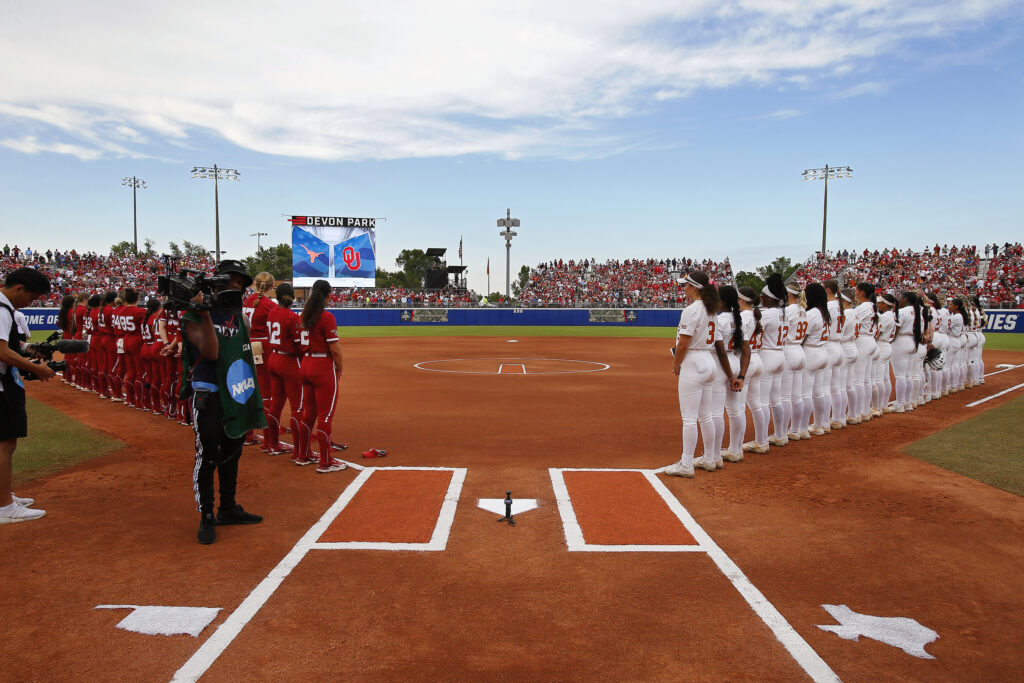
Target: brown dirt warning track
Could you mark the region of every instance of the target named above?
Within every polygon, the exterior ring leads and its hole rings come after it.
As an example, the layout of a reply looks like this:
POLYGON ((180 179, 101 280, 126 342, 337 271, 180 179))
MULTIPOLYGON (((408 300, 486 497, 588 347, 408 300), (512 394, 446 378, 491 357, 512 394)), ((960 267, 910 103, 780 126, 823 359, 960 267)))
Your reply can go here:
MULTIPOLYGON (((265 517, 263 525, 219 528, 216 545, 195 543, 197 521, 191 489, 193 433, 183 427, 53 383, 31 386, 32 395, 88 425, 126 441, 126 449, 19 487, 49 513, 39 522, 2 526, 0 680, 170 680, 206 644, 221 636, 292 551, 308 540, 306 551, 205 669, 203 680, 806 680, 809 676, 707 552, 570 552, 550 468, 652 469, 676 460, 681 439, 674 377, 664 339, 593 339, 412 338, 343 340, 346 369, 334 437, 352 445, 342 456, 363 466, 440 468, 318 474, 248 446, 240 467, 239 502, 265 517), (115 628, 128 611, 93 609, 103 604, 217 607, 222 612, 198 637, 144 635, 115 628), (425 543, 435 532, 457 469, 465 471, 443 550, 356 549, 350 543, 425 543), (511 528, 477 506, 478 498, 502 499, 506 492, 539 502, 511 528), (531 375, 531 359, 545 359, 545 373, 581 361, 609 365, 602 371, 531 375), (468 358, 461 373, 418 370, 416 363, 468 358), (343 494, 351 499, 313 538, 302 540, 343 494), (387 448, 388 458, 364 461, 357 454, 371 447, 387 448)), ((926 406, 790 446, 687 480, 657 478, 819 659, 842 680, 1018 681, 1024 658, 1018 643, 1024 630, 1024 500, 899 453, 904 444, 1015 397, 1014 392, 967 410, 965 404, 1023 382, 1023 367, 990 377, 986 384, 926 406), (851 642, 816 627, 836 623, 821 605, 846 605, 859 614, 912 618, 939 633, 923 660, 867 637, 851 642)), ((592 544, 694 544, 694 538, 640 473, 562 472, 583 539, 592 544)), ((985 364, 1024 363, 1024 353, 987 352, 985 364)))

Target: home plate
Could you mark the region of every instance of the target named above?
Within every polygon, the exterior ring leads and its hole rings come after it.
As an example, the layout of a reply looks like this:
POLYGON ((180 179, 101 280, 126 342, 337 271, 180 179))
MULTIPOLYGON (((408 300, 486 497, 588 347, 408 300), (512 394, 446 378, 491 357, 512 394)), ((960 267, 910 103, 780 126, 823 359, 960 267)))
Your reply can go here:
MULTIPOLYGON (((501 515, 505 515, 505 499, 478 499, 478 507, 493 513, 501 515)), ((511 507, 511 514, 514 516, 539 507, 536 499, 513 499, 511 507)))
POLYGON ((133 610, 115 626, 120 629, 147 635, 175 635, 186 634, 196 637, 215 619, 221 608, 156 606, 120 605, 98 605, 93 609, 128 609, 133 610))
POLYGON ((507 343, 518 343, 518 340, 516 339, 510 339, 512 340, 507 340, 506 344, 507 343))

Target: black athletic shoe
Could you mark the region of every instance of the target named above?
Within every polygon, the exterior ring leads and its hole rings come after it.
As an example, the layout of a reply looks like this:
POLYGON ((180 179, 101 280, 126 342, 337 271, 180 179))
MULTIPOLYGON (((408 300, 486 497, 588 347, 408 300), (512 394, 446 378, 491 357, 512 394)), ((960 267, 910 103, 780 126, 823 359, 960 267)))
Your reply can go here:
POLYGON ((240 505, 235 505, 227 508, 223 507, 219 507, 216 523, 221 525, 244 524, 256 524, 262 522, 263 518, 260 516, 246 512, 240 505))
POLYGON ((212 513, 202 514, 199 529, 197 535, 197 539, 200 544, 213 544, 216 540, 216 529, 215 531, 216 522, 212 513))

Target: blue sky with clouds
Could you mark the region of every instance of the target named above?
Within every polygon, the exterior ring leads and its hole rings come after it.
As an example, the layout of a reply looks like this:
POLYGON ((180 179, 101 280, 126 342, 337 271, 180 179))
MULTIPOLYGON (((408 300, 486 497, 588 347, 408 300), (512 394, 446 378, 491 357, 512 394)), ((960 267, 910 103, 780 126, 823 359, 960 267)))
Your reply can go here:
POLYGON ((288 214, 387 217, 378 224, 378 262, 388 269, 401 248, 447 246, 452 262, 462 234, 471 287, 485 289, 485 261, 491 260, 491 289, 502 286, 505 246, 494 223, 508 208, 523 222, 512 248, 513 269, 552 258, 729 257, 738 268, 753 268, 780 254, 801 260, 820 244, 822 185, 800 182, 800 171, 828 163, 853 166, 854 178, 829 184, 829 246, 853 248, 1019 240, 1024 210, 1018 167, 1023 151, 1024 3, 1000 0, 966 2, 792 1, 494 2, 439 0, 429 2, 311 2, 284 11, 278 3, 6 3, 0 35, 0 218, 4 241, 34 248, 63 247, 101 251, 131 235, 131 195, 119 178, 136 174, 150 185, 139 193, 139 240, 213 242, 213 183, 189 178, 191 166, 216 164, 241 170, 241 182, 221 185, 221 247, 236 258, 255 251, 254 232, 268 232, 264 244, 289 240, 288 214))

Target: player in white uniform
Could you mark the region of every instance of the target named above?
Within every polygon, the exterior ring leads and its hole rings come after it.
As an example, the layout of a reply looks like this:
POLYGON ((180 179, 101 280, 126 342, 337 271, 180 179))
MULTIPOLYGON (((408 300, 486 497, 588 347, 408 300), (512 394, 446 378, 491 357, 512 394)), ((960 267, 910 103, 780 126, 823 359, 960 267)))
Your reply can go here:
POLYGON ((784 421, 788 426, 788 440, 810 439, 810 435, 802 432, 804 406, 803 397, 803 387, 805 356, 802 345, 807 326, 806 312, 799 302, 800 290, 796 284, 787 284, 788 304, 785 309, 785 316, 788 333, 785 338, 785 363, 782 376, 782 398, 784 414, 784 421))
POLYGON ((764 329, 761 323, 762 316, 757 295, 751 287, 746 286, 739 288, 739 296, 743 329, 753 329, 750 338, 751 357, 745 379, 745 384, 747 391, 747 406, 750 411, 754 429, 754 439, 743 444, 743 450, 753 450, 756 445, 763 453, 768 451, 768 431, 770 416, 767 393, 762 397, 761 386, 762 388, 763 365, 761 357, 761 351, 764 335, 764 329))
POLYGON ((978 296, 974 295, 972 299, 977 314, 976 327, 977 338, 978 342, 976 350, 976 384, 985 384, 983 352, 986 340, 984 330, 987 324, 987 318, 982 307, 978 296))
POLYGON ((830 317, 829 337, 825 347, 829 356, 829 365, 826 372, 829 384, 831 410, 832 414, 828 431, 832 429, 841 429, 845 427, 845 381, 843 373, 844 360, 841 342, 841 338, 844 327, 847 304, 841 299, 839 285, 835 279, 829 279, 822 283, 826 290, 828 300, 827 307, 830 317))
POLYGON ((818 436, 826 433, 824 428, 830 424, 831 404, 826 373, 829 363, 828 352, 826 348, 830 326, 830 316, 827 306, 827 294, 825 289, 820 283, 809 283, 805 289, 807 306, 806 315, 806 331, 803 342, 805 357, 805 384, 804 393, 811 396, 813 405, 814 424, 807 430, 810 435, 818 436))
MULTIPOLYGON (((694 271, 685 277, 685 292, 691 303, 682 311, 677 330, 673 372, 678 376, 678 397, 682 422, 682 453, 679 461, 665 468, 664 473, 671 476, 690 477, 694 475, 694 461, 699 425, 705 454, 713 454, 717 443, 711 409, 715 358, 712 352, 716 326, 714 317, 718 307, 717 289, 711 285, 708 276, 700 271, 694 271)), ((702 468, 712 472, 717 466, 712 462, 704 461, 702 468)))
POLYGON ((872 390, 872 362, 879 352, 875 336, 878 318, 875 302, 875 287, 872 283, 862 282, 856 286, 855 292, 856 306, 853 315, 857 329, 856 341, 858 357, 854 367, 854 393, 857 403, 851 413, 863 422, 868 421, 872 418, 871 410, 872 390))
POLYGON ((924 374, 924 362, 927 352, 927 345, 930 341, 931 329, 930 314, 923 304, 923 293, 914 290, 913 294, 920 311, 920 317, 918 321, 920 328, 920 342, 915 351, 915 357, 911 364, 911 375, 912 383, 911 406, 915 408, 924 404, 925 379, 924 374))
MULTIPOLYGON (((745 412, 744 408, 747 392, 746 376, 751 358, 750 339, 753 333, 753 319, 748 327, 744 323, 739 304, 738 290, 730 284, 717 288, 721 304, 716 327, 716 353, 720 361, 714 382, 712 408, 719 449, 713 457, 720 468, 723 460, 737 463, 743 459, 742 445, 745 428, 745 412), (729 432, 729 447, 724 449, 725 425, 723 409, 728 416, 729 432)), ((703 458, 710 457, 706 453, 703 458)))
POLYGON ((911 402, 912 387, 911 366, 916 356, 916 350, 921 343, 920 310, 913 292, 902 292, 895 317, 896 327, 896 336, 892 346, 892 367, 895 380, 895 404, 894 413, 903 413, 913 409, 911 402))
POLYGON ((931 343, 932 348, 937 349, 940 353, 939 359, 928 368, 929 390, 930 399, 939 399, 943 394, 946 380, 948 376, 946 369, 948 342, 948 336, 946 332, 948 324, 948 312, 942 306, 939 296, 935 293, 927 293, 924 302, 932 315, 933 325, 933 331, 931 343))
POLYGON ((951 374, 950 379, 951 383, 950 392, 955 393, 963 390, 966 372, 966 365, 964 361, 964 326, 965 320, 963 311, 964 305, 960 298, 950 297, 947 301, 947 306, 950 312, 948 333, 949 339, 949 345, 952 352, 951 357, 951 374))
POLYGON ((839 392, 841 407, 836 419, 844 425, 859 425, 860 419, 854 415, 855 405, 853 380, 858 353, 856 343, 857 330, 852 308, 854 301, 854 293, 852 289, 844 288, 840 294, 842 304, 845 309, 842 314, 839 334, 842 353, 842 363, 840 367, 839 392))
MULTIPOLYGON (((762 364, 760 392, 763 406, 766 401, 773 426, 773 432, 768 438, 768 445, 782 447, 787 445, 786 426, 782 401, 782 372, 785 364, 784 347, 788 330, 782 306, 787 294, 782 278, 778 273, 770 273, 766 279, 766 283, 761 293, 761 324, 763 329, 760 353, 762 364)), ((743 446, 745 451, 765 454, 769 449, 762 443, 749 442, 743 446)))
POLYGON ((890 379, 890 361, 892 357, 892 342, 895 337, 896 329, 894 310, 896 303, 894 297, 890 294, 885 294, 876 298, 876 305, 879 311, 879 319, 876 331, 876 340, 878 347, 878 357, 873 363, 873 412, 873 416, 877 417, 884 413, 892 412, 888 405, 892 392, 892 387, 890 379))

